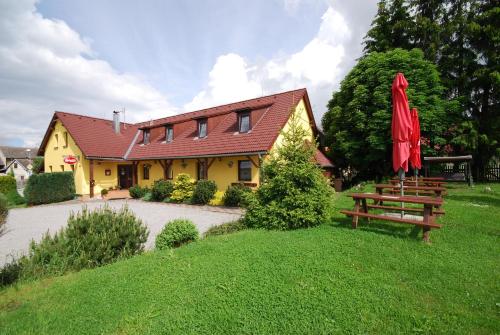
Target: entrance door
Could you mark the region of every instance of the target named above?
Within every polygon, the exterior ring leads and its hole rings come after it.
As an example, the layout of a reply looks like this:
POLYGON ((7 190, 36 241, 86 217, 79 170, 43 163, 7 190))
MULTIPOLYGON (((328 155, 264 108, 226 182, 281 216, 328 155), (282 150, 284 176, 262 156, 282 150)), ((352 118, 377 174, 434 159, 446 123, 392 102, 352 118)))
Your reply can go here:
POLYGON ((127 189, 131 187, 133 183, 133 177, 132 173, 133 173, 132 165, 118 165, 118 169, 119 185, 121 189, 127 189))

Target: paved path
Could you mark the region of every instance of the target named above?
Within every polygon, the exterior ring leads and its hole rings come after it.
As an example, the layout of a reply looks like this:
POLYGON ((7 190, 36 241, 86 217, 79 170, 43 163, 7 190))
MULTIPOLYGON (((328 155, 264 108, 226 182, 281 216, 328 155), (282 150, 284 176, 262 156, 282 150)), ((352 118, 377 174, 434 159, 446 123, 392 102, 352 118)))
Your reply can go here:
MULTIPOLYGON (((53 234, 66 224, 71 211, 78 212, 84 203, 73 201, 72 202, 57 204, 15 209, 10 210, 6 225, 0 237, 0 266, 11 261, 11 255, 18 256, 27 251, 31 239, 40 240, 44 233, 48 231, 53 234)), ((186 218, 191 220, 197 225, 199 232, 203 233, 212 226, 238 219, 242 212, 238 209, 218 208, 210 207, 157 203, 134 200, 114 200, 107 202, 111 207, 118 209, 127 204, 132 211, 149 227, 149 236, 145 248, 153 248, 155 237, 167 222, 176 218, 186 218)), ((104 205, 106 202, 101 200, 85 203, 90 210, 104 205)))

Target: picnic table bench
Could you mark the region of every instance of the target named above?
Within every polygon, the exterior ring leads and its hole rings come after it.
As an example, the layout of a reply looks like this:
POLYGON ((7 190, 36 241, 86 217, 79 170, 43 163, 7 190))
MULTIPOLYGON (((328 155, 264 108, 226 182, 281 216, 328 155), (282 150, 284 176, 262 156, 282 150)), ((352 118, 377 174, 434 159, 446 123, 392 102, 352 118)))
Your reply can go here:
POLYGON ((441 228, 441 226, 435 222, 437 212, 434 208, 441 208, 443 202, 442 198, 406 196, 393 196, 370 193, 354 193, 349 195, 355 202, 353 211, 347 210, 341 210, 340 212, 348 216, 352 216, 352 227, 357 229, 359 217, 367 218, 368 223, 373 219, 389 221, 400 223, 411 224, 422 227, 423 231, 423 240, 429 242, 429 235, 431 228, 441 228), (415 218, 411 218, 396 216, 390 216, 386 214, 369 213, 369 209, 384 209, 396 211, 418 211, 423 212, 423 216, 421 220, 415 218), (394 206, 378 205, 383 202, 391 202, 423 205, 422 208, 405 208, 394 206), (367 199, 373 199, 375 204, 367 204, 367 199))
MULTIPOLYGON (((447 182, 441 181, 437 181, 429 180, 431 181, 421 180, 419 178, 418 182, 413 179, 407 179, 404 181, 404 185, 413 186, 430 186, 441 187, 445 187, 446 183, 447 182)), ((401 181, 398 179, 390 179, 389 182, 390 183, 394 185, 398 185, 401 181)))
MULTIPOLYGON (((442 198, 442 195, 446 193, 446 188, 442 187, 432 186, 421 186, 407 185, 403 184, 403 189, 405 193, 410 193, 412 194, 417 193, 423 195, 433 195, 438 198, 442 198)), ((401 189, 399 185, 387 184, 376 184, 375 187, 378 194, 382 195, 385 192, 383 191, 393 194, 399 193, 401 189)))
MULTIPOLYGON (((445 180, 445 178, 443 177, 423 177, 419 176, 418 179, 419 183, 421 181, 440 181, 444 182, 445 180)), ((413 176, 409 176, 411 177, 407 177, 406 180, 411 180, 415 181, 415 177, 413 176)), ((400 177, 396 176, 391 179, 399 180, 399 178, 400 177)))

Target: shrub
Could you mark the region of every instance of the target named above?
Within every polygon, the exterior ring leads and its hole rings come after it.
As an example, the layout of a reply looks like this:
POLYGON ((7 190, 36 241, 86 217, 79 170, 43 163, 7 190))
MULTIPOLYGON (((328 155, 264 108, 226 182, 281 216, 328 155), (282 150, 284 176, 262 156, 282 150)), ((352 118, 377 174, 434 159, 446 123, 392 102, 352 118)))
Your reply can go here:
POLYGON ((44 157, 42 156, 38 156, 33 159, 32 168, 32 173, 36 174, 43 173, 44 169, 44 157))
POLYGON ((2 230, 4 222, 5 223, 8 213, 8 201, 5 195, 1 193, 0 194, 0 233, 2 230))
POLYGON ((149 201, 147 202, 153 201, 152 192, 147 189, 146 190, 146 191, 143 197, 142 198, 143 201, 149 201))
POLYGON ((194 186, 189 174, 183 173, 178 174, 174 183, 174 191, 172 192, 171 199, 176 202, 183 202, 192 198, 194 186))
POLYGON ((23 277, 36 278, 49 274, 61 274, 70 270, 77 270, 105 265, 120 259, 130 257, 143 251, 148 234, 147 228, 125 205, 119 212, 107 206, 90 211, 85 207, 76 214, 72 212, 68 220, 68 225, 53 236, 46 234, 38 244, 32 241, 28 256, 21 260, 23 277))
POLYGON ((193 204, 202 204, 204 205, 210 202, 211 199, 213 199, 217 190, 217 186, 215 182, 211 180, 199 180, 196 184, 193 194, 192 199, 193 204))
POLYGON ((322 172, 315 162, 314 157, 316 146, 303 140, 307 137, 307 133, 300 124, 296 114, 292 113, 290 120, 288 131, 283 133, 283 144, 271 152, 269 159, 265 161, 262 168, 263 172, 263 182, 257 191, 255 199, 250 204, 244 218, 246 224, 250 227, 258 227, 284 230, 288 229, 305 228, 319 225, 327 220, 331 212, 332 206, 332 190, 322 172))
POLYGON ((6 286, 11 284, 15 282, 20 278, 22 270, 22 262, 21 264, 22 259, 18 260, 14 260, 11 262, 4 265, 0 270, 0 287, 6 286))
POLYGON ((144 197, 146 190, 145 188, 142 188, 138 185, 136 185, 129 188, 129 193, 132 198, 138 199, 144 197))
POLYGON ((15 178, 11 176, 7 175, 5 176, 0 176, 0 193, 6 194, 12 191, 13 191, 17 190, 17 186, 15 178))
POLYGON ((102 197, 104 197, 109 193, 107 189, 102 189, 101 192, 100 191, 102 197))
POLYGON ((234 207, 245 207, 248 203, 247 197, 252 193, 250 188, 240 184, 234 185, 228 187, 225 193, 224 192, 223 202, 225 206, 234 207))
POLYGON ((28 180, 24 193, 27 203, 33 205, 58 202, 73 199, 75 196, 75 188, 73 172, 56 172, 54 173, 32 174, 28 180))
POLYGON ((152 190, 152 196, 153 200, 158 201, 163 201, 165 198, 170 197, 174 189, 174 185, 172 181, 168 180, 157 180, 156 182, 155 180, 152 190))
POLYGON ((237 221, 228 222, 220 225, 210 227, 205 233, 204 235, 205 237, 210 236, 215 236, 228 234, 240 231, 246 229, 245 225, 241 220, 237 220, 237 221))
POLYGON ((14 190, 9 192, 4 196, 6 196, 9 206, 16 206, 21 205, 26 203, 26 202, 25 198, 20 195, 17 191, 18 190, 14 190))
POLYGON ((178 247, 182 245, 198 239, 199 235, 198 231, 196 227, 190 220, 184 219, 176 219, 167 223, 160 233, 157 236, 155 242, 155 246, 157 250, 162 250, 170 248, 178 247))

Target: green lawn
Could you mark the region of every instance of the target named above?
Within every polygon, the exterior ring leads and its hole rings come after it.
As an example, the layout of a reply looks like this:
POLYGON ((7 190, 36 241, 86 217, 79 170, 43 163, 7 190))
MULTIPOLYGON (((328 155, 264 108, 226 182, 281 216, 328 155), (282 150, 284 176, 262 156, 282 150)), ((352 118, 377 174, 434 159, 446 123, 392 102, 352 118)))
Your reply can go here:
MULTIPOLYGON (((445 204, 446 215, 438 221, 445 226, 440 230, 431 230, 432 245, 422 243, 420 230, 397 224, 374 222, 369 226, 362 220, 357 230, 350 229, 350 220, 337 213, 331 223, 313 229, 285 232, 249 231, 209 238, 172 251, 148 253, 101 268, 7 288, 0 292, 0 332, 4 334, 19 333, 54 334, 144 334, 155 333, 197 334, 204 333, 251 334, 294 333, 298 334, 359 333, 395 334, 406 333, 457 333, 492 334, 500 332, 500 242, 500 185, 490 185, 494 192, 485 192, 485 185, 478 185, 472 190, 462 185, 451 185, 445 204)), ((352 208, 352 200, 339 193, 336 208, 352 208)))

